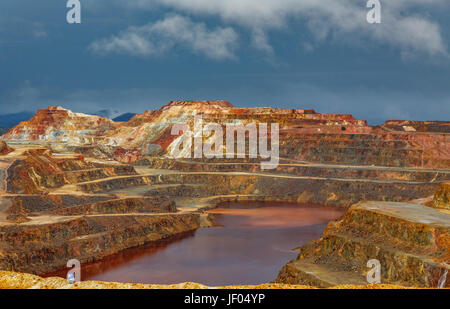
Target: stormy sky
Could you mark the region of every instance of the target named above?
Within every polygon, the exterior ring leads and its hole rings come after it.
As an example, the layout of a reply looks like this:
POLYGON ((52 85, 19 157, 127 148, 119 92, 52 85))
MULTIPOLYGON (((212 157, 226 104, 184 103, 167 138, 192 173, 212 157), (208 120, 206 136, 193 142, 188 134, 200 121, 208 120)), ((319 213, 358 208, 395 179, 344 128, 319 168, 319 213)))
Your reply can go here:
POLYGON ((78 112, 92 113, 104 109, 119 113, 156 109, 170 100, 192 100, 225 99, 240 107, 268 106, 290 108, 313 108, 322 113, 348 113, 376 124, 388 119, 449 120, 450 110, 450 2, 446 0, 382 0, 381 24, 368 24, 366 18, 366 0, 87 0, 81 0, 81 24, 68 24, 66 20, 66 0, 1 0, 0 5, 0 114, 35 110, 51 105, 60 105, 78 112))

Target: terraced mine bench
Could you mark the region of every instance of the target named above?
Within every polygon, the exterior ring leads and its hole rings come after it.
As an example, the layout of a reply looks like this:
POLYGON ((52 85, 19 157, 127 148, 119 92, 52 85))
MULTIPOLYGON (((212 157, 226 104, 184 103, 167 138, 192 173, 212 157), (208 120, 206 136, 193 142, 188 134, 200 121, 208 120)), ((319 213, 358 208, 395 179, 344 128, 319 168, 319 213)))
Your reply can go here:
POLYGON ((322 238, 301 247, 297 259, 290 262, 280 271, 276 283, 304 284, 322 287, 327 287, 343 284, 366 284, 367 262, 376 258, 381 264, 381 282, 416 287, 450 287, 450 280, 446 280, 450 267, 450 213, 444 210, 432 208, 417 204, 409 203, 377 202, 364 202, 351 206, 341 221, 329 223, 322 238))
POLYGON ((361 201, 382 200, 353 205, 341 221, 329 225, 323 238, 302 248, 298 259, 289 263, 281 272, 277 280, 290 283, 301 282, 323 287, 345 283, 364 284, 367 259, 379 259, 382 265, 382 280, 409 286, 437 286, 443 279, 448 267, 448 229, 449 189, 445 182, 450 181, 450 122, 387 121, 384 125, 374 127, 349 115, 319 114, 312 110, 261 108, 236 108, 227 101, 174 101, 158 110, 136 115, 129 121, 118 123, 105 118, 75 113, 60 107, 51 107, 41 110, 28 121, 22 122, 0 138, 0 269, 11 269, 41 273, 63 268, 69 258, 79 257, 84 262, 98 259, 108 254, 187 231, 192 231, 208 223, 202 211, 224 201, 243 200, 308 202, 346 208, 361 201), (261 171, 259 159, 228 159, 172 160, 169 155, 178 135, 171 135, 173 123, 191 123, 194 115, 202 115, 205 122, 214 122, 224 126, 229 122, 247 124, 277 122, 280 126, 280 163, 275 170, 261 171), (439 190, 433 199, 432 194, 439 185, 439 190), (416 203, 422 203, 436 208, 429 208, 416 203), (411 200, 423 199, 414 204, 411 200))

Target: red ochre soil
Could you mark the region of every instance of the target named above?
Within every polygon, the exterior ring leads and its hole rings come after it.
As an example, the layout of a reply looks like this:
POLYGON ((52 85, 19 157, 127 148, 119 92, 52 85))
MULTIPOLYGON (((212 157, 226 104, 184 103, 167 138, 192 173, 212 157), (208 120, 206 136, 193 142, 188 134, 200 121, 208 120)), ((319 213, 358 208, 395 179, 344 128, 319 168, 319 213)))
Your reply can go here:
POLYGON ((116 123, 109 119, 77 113, 58 107, 41 110, 32 118, 11 129, 0 138, 0 269, 42 274, 63 268, 68 259, 77 258, 82 262, 89 262, 128 248, 193 230, 212 224, 205 211, 224 201, 270 201, 307 202, 349 209, 340 223, 330 223, 323 238, 300 249, 299 258, 285 266, 276 280, 280 282, 328 287, 344 284, 365 284, 366 260, 376 258, 382 263, 382 282, 399 284, 405 286, 436 287, 448 268, 450 152, 449 122, 389 121, 375 128, 349 115, 320 114, 310 109, 236 108, 226 101, 174 101, 158 110, 137 115, 127 122, 116 123), (278 123, 280 127, 280 163, 275 170, 260 170, 260 159, 172 159, 169 155, 176 137, 170 134, 174 123, 193 124, 193 115, 201 115, 205 123, 278 123))

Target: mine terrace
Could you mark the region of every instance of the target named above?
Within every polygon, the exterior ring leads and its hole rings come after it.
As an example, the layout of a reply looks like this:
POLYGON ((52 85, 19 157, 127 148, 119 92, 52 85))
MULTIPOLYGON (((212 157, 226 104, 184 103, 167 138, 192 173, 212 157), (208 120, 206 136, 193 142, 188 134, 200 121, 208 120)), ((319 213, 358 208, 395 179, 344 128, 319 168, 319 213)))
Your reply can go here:
MULTIPOLYGON (((64 268, 69 259, 76 258, 85 263, 131 248, 211 225, 213 221, 205 211, 224 201, 270 201, 307 202, 335 207, 347 211, 339 220, 329 223, 322 238, 300 247, 297 259, 291 261, 280 270, 275 283, 321 287, 341 285, 366 285, 367 260, 378 259, 384 267, 381 274, 383 283, 411 287, 449 287, 450 281, 442 279, 450 267, 450 122, 390 120, 379 126, 372 126, 349 115, 320 114, 312 110, 265 108, 237 108, 226 101, 174 101, 158 110, 136 115, 127 122, 115 122, 109 119, 77 113, 58 107, 39 110, 35 116, 11 129, 0 138, 0 270, 22 273, 34 283, 42 279, 28 274, 41 275, 64 268), (221 124, 279 123, 279 164, 273 170, 260 170, 261 158, 173 158, 171 154, 181 133, 172 136, 172 127, 178 123, 192 124, 195 115, 201 115, 205 122, 221 124)), ((2 272, 0 281, 5 285, 17 286, 12 280, 14 273, 2 272)), ((203 144, 208 143, 208 138, 203 135, 203 144)))

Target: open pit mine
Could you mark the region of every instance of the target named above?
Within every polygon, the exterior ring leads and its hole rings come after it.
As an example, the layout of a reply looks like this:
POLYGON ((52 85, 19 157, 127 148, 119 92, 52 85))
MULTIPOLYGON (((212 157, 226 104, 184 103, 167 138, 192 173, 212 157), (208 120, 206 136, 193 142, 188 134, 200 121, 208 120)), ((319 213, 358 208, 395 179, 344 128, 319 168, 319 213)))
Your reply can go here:
MULTIPOLYGON (((238 108, 226 101, 174 101, 158 110, 137 114, 127 122, 115 122, 109 119, 78 113, 59 107, 51 107, 38 111, 34 117, 13 127, 0 138, 0 271, 0 288, 54 287, 147 287, 151 286, 85 281, 71 285, 63 278, 42 278, 55 271, 66 270, 67 260, 77 259, 84 265, 133 248, 214 226, 214 216, 208 212, 222 203, 247 201, 303 203, 307 205, 319 205, 341 211, 343 215, 328 223, 321 238, 298 244, 295 259, 286 262, 264 287, 304 287, 367 286, 368 260, 378 260, 381 266, 381 283, 388 287, 450 287, 450 217, 450 122, 390 120, 379 126, 372 126, 349 115, 320 114, 312 110, 265 108, 238 108), (205 123, 211 122, 224 126, 229 123, 248 125, 278 123, 280 140, 271 147, 279 147, 278 165, 272 169, 261 169, 259 157, 210 158, 189 156, 180 159, 173 156, 173 148, 185 132, 172 133, 173 126, 181 122, 192 125, 195 115, 201 115, 205 123)), ((210 142, 209 136, 201 136, 204 145, 210 142)), ((193 283, 174 287, 196 287, 193 283)))

